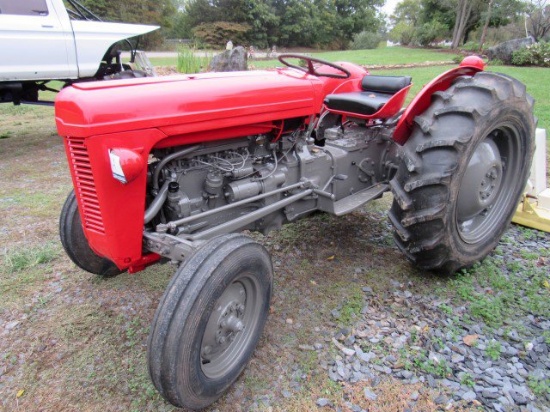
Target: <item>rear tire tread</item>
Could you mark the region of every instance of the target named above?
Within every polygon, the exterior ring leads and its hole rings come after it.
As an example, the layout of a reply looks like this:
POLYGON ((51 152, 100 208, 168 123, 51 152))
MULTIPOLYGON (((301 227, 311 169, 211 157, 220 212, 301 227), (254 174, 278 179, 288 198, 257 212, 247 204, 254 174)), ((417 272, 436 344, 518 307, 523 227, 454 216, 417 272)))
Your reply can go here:
POLYGON ((411 159, 410 152, 416 152, 418 161, 412 171, 408 161, 403 161, 390 185, 395 198, 388 218, 393 225, 395 243, 408 259, 424 269, 451 272, 469 266, 485 257, 496 245, 515 209, 515 196, 519 197, 523 189, 521 181, 526 180, 533 151, 534 119, 532 112, 533 99, 526 92, 525 86, 513 78, 498 74, 481 72, 472 77, 462 77, 456 80, 448 90, 435 93, 430 107, 422 114, 416 117, 412 135, 402 149, 404 159, 411 159), (458 237, 454 212, 462 175, 475 148, 491 130, 508 127, 506 122, 516 122, 510 138, 521 143, 520 163, 515 180, 508 179, 505 193, 513 192, 498 210, 505 216, 496 220, 498 227, 491 229, 474 245, 466 244, 458 237))

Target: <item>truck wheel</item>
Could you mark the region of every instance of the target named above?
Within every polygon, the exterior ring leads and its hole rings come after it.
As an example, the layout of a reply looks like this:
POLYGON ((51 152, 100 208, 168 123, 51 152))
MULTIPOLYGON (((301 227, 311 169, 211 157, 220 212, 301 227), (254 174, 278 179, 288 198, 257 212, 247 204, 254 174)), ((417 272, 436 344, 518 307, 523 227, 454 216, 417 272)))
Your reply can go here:
POLYGON ((250 358, 258 342, 268 315, 273 271, 270 256, 264 247, 243 235, 233 234, 218 237, 208 242, 181 265, 167 288, 155 314, 148 343, 148 356, 149 374, 155 386, 165 399, 176 406, 197 409, 205 408, 219 398, 239 376, 250 358))
POLYGON ((69 194, 62 209, 60 217, 59 229, 61 242, 67 254, 76 265, 87 272, 105 277, 111 277, 123 273, 114 263, 107 259, 99 256, 91 249, 84 234, 75 196, 74 189, 69 194))
POLYGON ((481 72, 472 77, 461 78, 446 91, 434 93, 431 106, 417 118, 411 136, 403 148, 401 165, 391 183, 394 200, 389 216, 394 228, 394 237, 398 246, 410 260, 423 268, 449 273, 471 265, 487 256, 495 247, 510 221, 526 184, 534 149, 535 120, 532 113, 533 100, 525 91, 525 86, 516 80, 501 74, 481 72))

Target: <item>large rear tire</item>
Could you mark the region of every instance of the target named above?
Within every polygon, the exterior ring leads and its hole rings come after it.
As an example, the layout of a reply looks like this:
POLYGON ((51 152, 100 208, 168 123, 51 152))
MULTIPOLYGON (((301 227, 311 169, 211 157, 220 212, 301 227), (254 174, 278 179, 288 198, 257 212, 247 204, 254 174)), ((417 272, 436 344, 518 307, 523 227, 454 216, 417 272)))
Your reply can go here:
POLYGON ((416 119, 413 131, 403 150, 403 161, 391 183, 394 199, 389 217, 394 227, 394 237, 398 246, 410 260, 422 268, 451 273, 480 261, 494 249, 510 221, 526 184, 534 149, 535 121, 533 115, 533 99, 525 92, 525 86, 518 81, 502 74, 481 72, 472 77, 461 78, 446 91, 435 93, 430 107, 416 119))
POLYGON ((123 272, 111 261, 96 254, 90 247, 84 234, 75 194, 73 189, 69 194, 65 202, 61 212, 59 225, 60 239, 63 246, 68 256, 77 266, 86 271, 104 277, 113 277, 123 272))
POLYGON ((273 271, 270 256, 263 246, 242 235, 233 234, 221 236, 210 241, 183 263, 168 286, 158 307, 152 325, 148 343, 148 363, 150 376, 155 386, 165 399, 176 406, 192 409, 201 409, 213 403, 234 383, 250 359, 262 333, 268 315, 273 271))

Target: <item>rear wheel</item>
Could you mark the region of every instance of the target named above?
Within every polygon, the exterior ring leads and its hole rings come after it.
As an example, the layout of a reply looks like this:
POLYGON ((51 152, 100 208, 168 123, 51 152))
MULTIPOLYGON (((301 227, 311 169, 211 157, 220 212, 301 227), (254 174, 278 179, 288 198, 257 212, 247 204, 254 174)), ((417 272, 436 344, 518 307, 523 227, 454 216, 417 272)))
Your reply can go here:
POLYGON ((231 234, 213 239, 196 252, 179 268, 167 289, 158 307, 151 329, 148 345, 148 357, 149 373, 156 388, 173 405, 195 409, 205 408, 219 398, 239 376, 250 358, 258 342, 267 318, 271 293, 272 271, 271 259, 266 249, 246 236, 231 234))
POLYGON ((96 254, 90 247, 83 231, 81 220, 79 213, 75 194, 73 189, 69 194, 61 211, 59 227, 60 237, 61 242, 67 254, 74 263, 82 269, 91 273, 105 277, 111 277, 123 273, 113 262, 96 254))
POLYGON ((527 180, 534 148, 535 121, 532 113, 533 99, 526 94, 524 85, 516 80, 501 74, 482 72, 470 78, 461 78, 445 92, 436 92, 431 106, 420 116, 415 119, 415 128, 403 151, 403 162, 391 183, 394 199, 390 215, 395 231, 394 237, 398 246, 413 262, 426 269, 433 269, 449 273, 471 265, 487 256, 494 248, 511 220, 527 180))

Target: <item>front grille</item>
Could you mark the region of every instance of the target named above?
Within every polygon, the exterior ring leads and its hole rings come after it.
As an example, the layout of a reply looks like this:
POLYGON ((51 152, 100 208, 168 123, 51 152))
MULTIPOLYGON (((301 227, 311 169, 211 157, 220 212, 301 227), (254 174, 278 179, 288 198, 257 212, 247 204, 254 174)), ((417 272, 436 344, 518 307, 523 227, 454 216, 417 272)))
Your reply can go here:
POLYGON ((75 186, 75 192, 79 202, 82 222, 85 229, 104 234, 105 230, 92 172, 89 157, 84 139, 80 138, 68 137, 67 143, 69 158, 69 162, 74 174, 75 186))

